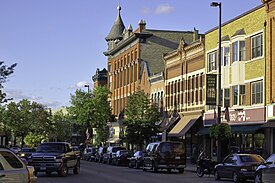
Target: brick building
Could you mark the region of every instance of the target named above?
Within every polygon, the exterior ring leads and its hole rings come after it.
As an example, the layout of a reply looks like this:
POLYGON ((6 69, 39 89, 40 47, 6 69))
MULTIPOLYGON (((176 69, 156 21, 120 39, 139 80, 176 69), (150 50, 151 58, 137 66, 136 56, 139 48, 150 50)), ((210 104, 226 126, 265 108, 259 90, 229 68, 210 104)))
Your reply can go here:
POLYGON ((204 35, 198 34, 198 30, 194 29, 192 42, 187 43, 184 38, 180 40, 178 48, 164 55, 165 67, 165 109, 169 113, 170 119, 167 123, 165 130, 167 134, 167 139, 185 139, 187 157, 190 157, 194 146, 198 146, 198 137, 196 134, 198 130, 202 128, 203 125, 202 116, 204 108, 204 77, 205 73, 204 58, 204 35))
POLYGON ((131 24, 127 29, 122 20, 120 12, 122 7, 118 6, 118 15, 112 27, 110 32, 105 39, 106 39, 108 46, 108 50, 104 53, 108 58, 108 87, 112 93, 111 98, 112 113, 118 116, 124 109, 127 104, 127 100, 128 96, 138 90, 144 90, 149 95, 151 92, 150 85, 150 77, 157 73, 160 73, 164 71, 164 63, 162 59, 162 55, 178 48, 179 41, 182 37, 188 43, 192 42, 193 36, 193 31, 179 31, 157 30, 147 29, 145 20, 140 20, 139 24, 137 29, 133 31, 131 24))
POLYGON ((94 83, 94 88, 98 86, 107 86, 108 76, 108 72, 105 68, 100 71, 101 70, 97 69, 95 74, 96 75, 92 76, 92 79, 94 83))

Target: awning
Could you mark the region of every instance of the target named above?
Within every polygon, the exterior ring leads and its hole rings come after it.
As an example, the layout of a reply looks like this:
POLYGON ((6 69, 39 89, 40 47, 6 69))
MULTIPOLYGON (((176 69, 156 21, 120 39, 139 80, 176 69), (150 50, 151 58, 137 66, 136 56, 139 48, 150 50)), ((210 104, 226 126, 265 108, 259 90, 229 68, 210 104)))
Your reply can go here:
POLYGON ((252 134, 254 133, 261 128, 262 125, 237 125, 233 126, 232 124, 231 129, 232 133, 234 134, 238 133, 245 134, 252 134))
POLYGON ((203 128, 199 131, 196 133, 199 135, 206 135, 210 134, 209 129, 211 127, 206 127, 204 128, 203 128))
POLYGON ((105 142, 110 143, 115 143, 120 141, 119 137, 112 137, 114 138, 110 138, 105 142))
POLYGON ((261 128, 275 128, 275 121, 273 118, 272 120, 268 120, 268 122, 267 122, 261 126, 263 127, 261 128))
POLYGON ((173 136, 175 137, 184 136, 187 131, 193 126, 196 121, 200 116, 196 115, 187 115, 180 119, 180 120, 175 126, 168 134, 168 136, 172 137, 173 136))

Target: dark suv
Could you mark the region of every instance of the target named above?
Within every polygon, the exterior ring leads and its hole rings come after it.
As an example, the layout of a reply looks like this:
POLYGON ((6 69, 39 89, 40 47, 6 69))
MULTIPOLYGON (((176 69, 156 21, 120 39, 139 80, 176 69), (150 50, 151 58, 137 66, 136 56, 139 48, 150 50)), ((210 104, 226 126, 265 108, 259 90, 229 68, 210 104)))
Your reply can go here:
POLYGON ((151 143, 147 146, 146 151, 144 157, 144 163, 143 170, 145 171, 149 169, 154 170, 152 171, 156 172, 160 169, 166 169, 169 173, 172 169, 176 169, 181 173, 183 173, 186 165, 186 160, 184 144, 181 142, 154 142, 156 143, 151 143))
POLYGON ((107 152, 107 147, 99 147, 99 148, 95 155, 95 162, 97 162, 101 163, 103 159, 103 154, 107 152))
POLYGON ((45 172, 48 174, 55 171, 58 172, 59 176, 67 176, 69 167, 73 169, 74 174, 78 174, 80 170, 80 156, 78 152, 73 151, 71 146, 69 143, 63 142, 46 142, 48 143, 43 143, 38 146, 36 152, 31 155, 29 161, 30 165, 34 166, 35 170, 35 174, 37 174, 37 172, 45 172))
POLYGON ((114 157, 116 153, 118 150, 126 150, 126 148, 121 146, 109 146, 107 149, 106 153, 103 154, 103 156, 102 163, 104 164, 106 163, 111 164, 112 162, 113 155, 114 157))

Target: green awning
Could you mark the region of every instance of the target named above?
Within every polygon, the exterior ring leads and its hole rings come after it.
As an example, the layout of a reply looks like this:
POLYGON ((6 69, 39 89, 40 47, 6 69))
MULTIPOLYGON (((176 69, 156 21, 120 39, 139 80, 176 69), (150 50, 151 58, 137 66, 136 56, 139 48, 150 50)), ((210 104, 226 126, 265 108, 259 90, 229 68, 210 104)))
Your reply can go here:
POLYGON ((199 135, 209 135, 210 134, 209 129, 209 127, 204 127, 206 128, 203 128, 196 133, 199 135))
POLYGON ((254 133, 261 128, 262 125, 234 125, 236 126, 231 126, 231 130, 233 134, 239 133, 244 134, 252 134, 254 133))

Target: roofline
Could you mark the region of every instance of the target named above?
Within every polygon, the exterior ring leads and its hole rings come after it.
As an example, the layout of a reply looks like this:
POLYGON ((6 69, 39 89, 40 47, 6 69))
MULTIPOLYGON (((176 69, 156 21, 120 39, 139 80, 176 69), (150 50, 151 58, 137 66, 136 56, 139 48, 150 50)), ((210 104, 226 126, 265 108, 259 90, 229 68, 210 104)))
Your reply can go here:
POLYGON ((148 31, 161 32, 172 32, 176 33, 174 32, 183 33, 194 33, 194 31, 187 31, 173 30, 164 30, 150 29, 146 29, 143 31, 148 31))
MULTIPOLYGON (((222 25, 222 27, 240 18, 253 12, 265 6, 266 5, 262 4, 252 9, 245 12, 240 15, 236 16, 236 17, 229 20, 223 23, 222 23, 221 27, 222 25)), ((212 28, 209 30, 204 33, 207 34, 217 29, 218 29, 219 26, 215 26, 217 27, 212 28)))

